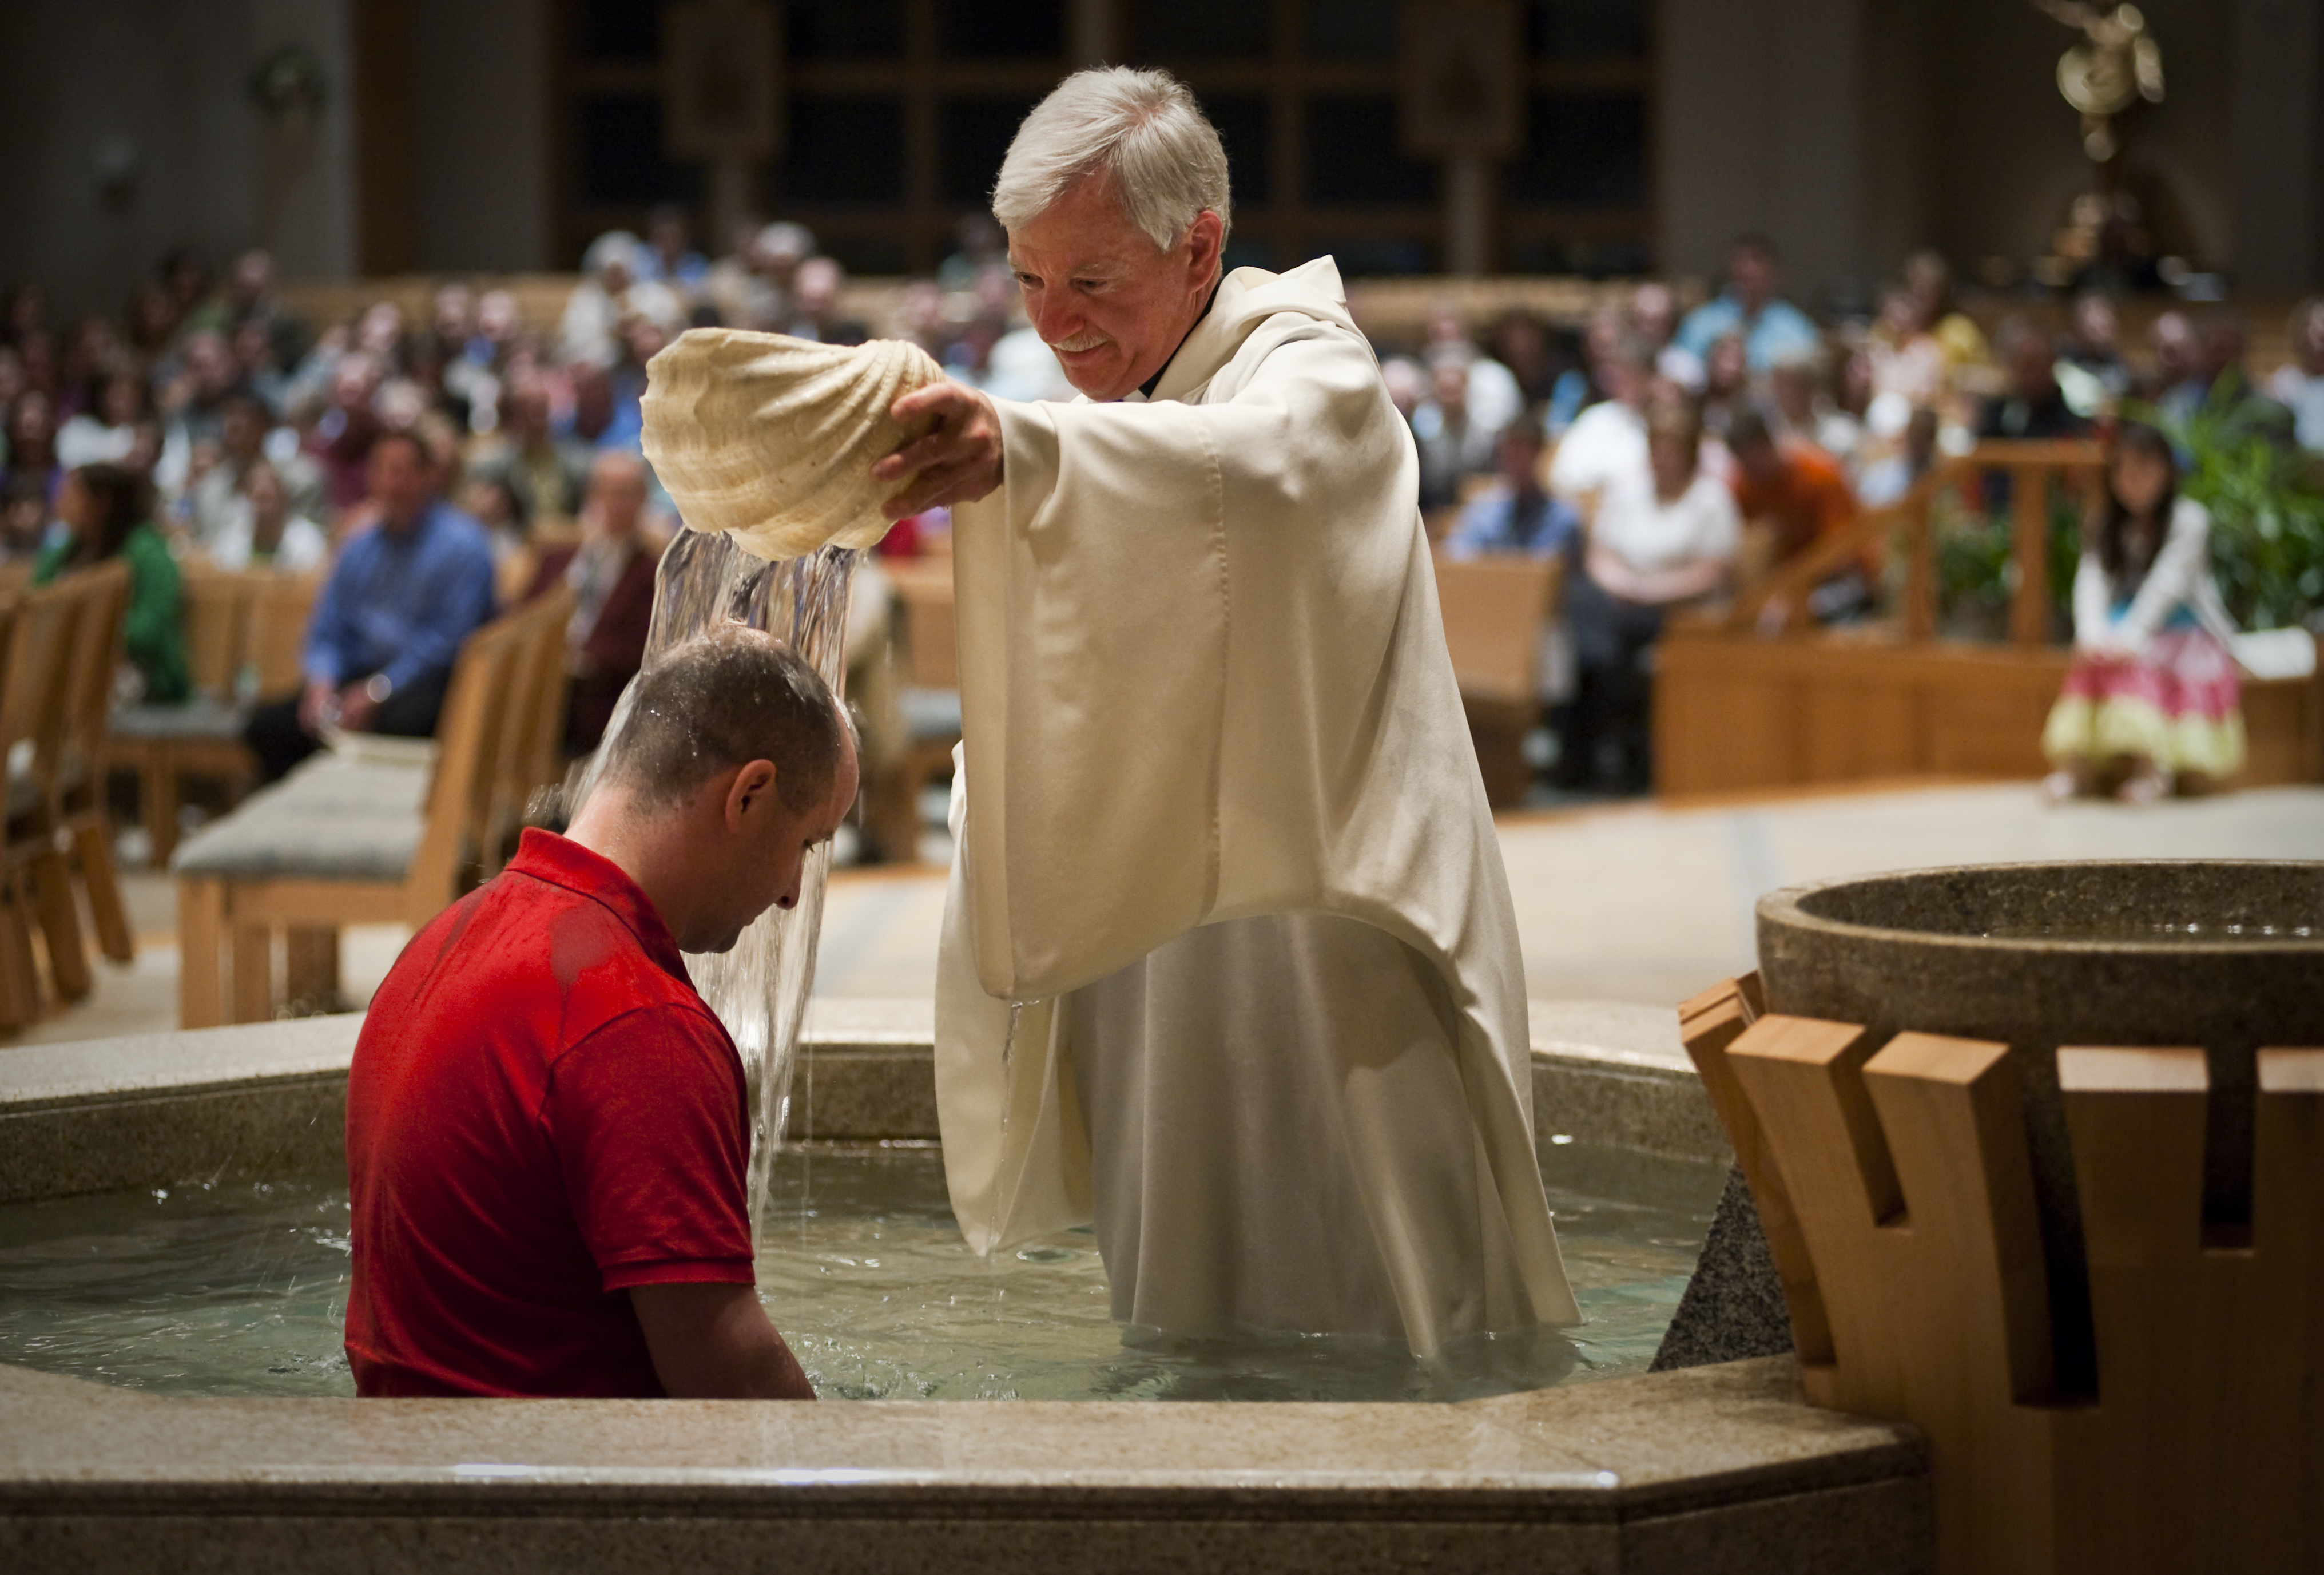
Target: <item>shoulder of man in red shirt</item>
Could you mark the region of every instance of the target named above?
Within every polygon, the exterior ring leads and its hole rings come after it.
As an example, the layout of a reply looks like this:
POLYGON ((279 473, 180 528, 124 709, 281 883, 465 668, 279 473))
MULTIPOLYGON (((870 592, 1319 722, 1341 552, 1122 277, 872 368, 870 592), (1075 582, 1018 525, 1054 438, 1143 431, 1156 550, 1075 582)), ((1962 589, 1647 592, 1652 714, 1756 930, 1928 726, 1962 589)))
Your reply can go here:
POLYGON ((520 855, 502 876, 429 923, 411 941, 374 1000, 350 1070, 348 1145, 355 1255, 346 1340, 362 1394, 657 1394, 662 1390, 627 1291, 640 1284, 752 1282, 743 1072, 730 1039, 693 990, 676 945, 641 891, 612 863, 562 838, 528 830, 520 855))

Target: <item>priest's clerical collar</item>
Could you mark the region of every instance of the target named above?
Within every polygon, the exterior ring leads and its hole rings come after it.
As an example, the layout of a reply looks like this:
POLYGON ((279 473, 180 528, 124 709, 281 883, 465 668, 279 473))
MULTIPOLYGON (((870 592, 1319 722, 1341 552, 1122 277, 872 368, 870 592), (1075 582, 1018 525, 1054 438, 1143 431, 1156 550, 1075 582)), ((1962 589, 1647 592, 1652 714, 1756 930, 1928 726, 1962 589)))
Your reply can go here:
POLYGON ((1203 309, 1164 363, 1138 390, 1141 398, 1149 400, 1185 342, 1212 310, 1223 282, 1225 271, 1222 265, 1203 309))

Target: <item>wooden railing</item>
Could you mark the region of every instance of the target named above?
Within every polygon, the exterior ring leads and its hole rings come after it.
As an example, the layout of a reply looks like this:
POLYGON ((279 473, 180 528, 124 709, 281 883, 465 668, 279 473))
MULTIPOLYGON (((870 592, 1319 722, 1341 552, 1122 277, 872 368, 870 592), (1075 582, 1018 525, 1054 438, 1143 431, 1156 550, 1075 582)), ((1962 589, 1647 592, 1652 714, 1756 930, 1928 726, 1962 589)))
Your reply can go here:
POLYGON ((1854 561, 1877 561, 1891 550, 1901 551, 1905 564, 1897 617, 1904 639, 1917 642, 1934 638, 1939 615, 1934 514, 1941 501, 1950 493, 1973 514, 1983 514, 1985 478, 1997 473, 2009 477, 2012 572, 2008 626, 2010 644, 2033 648, 2050 644, 2050 526, 2052 501, 2060 486, 2073 490, 2084 510, 2094 504, 2102 476, 2104 449, 2092 441, 1981 441, 1968 456, 1941 459, 1896 503, 1866 512, 1848 529, 1831 534, 1776 568, 1765 580, 1737 598, 1727 620, 1731 630, 1772 635, 1800 632, 1809 624, 1808 594, 1854 561))

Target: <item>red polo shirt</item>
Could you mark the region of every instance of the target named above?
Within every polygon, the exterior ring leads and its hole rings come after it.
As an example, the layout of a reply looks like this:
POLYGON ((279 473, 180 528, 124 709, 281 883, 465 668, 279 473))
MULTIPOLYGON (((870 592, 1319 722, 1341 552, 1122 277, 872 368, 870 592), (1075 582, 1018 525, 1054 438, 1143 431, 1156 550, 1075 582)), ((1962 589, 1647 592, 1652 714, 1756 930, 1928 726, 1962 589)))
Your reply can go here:
POLYGON ((345 1339, 360 1394, 653 1395, 663 1394, 627 1292, 641 1283, 754 1282, 744 1182, 748 1148, 743 1069, 731 1039, 692 987, 675 941, 643 893, 613 864, 560 836, 529 829, 507 870, 416 934, 375 996, 355 1052, 348 1089, 347 1151, 352 1196, 353 1276, 345 1339))

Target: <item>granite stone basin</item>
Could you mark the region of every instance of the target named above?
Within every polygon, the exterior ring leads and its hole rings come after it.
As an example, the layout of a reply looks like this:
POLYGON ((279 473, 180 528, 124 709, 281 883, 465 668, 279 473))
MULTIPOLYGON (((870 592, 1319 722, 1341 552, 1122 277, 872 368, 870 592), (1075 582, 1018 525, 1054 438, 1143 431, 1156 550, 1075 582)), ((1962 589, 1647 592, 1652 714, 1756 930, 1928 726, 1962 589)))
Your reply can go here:
POLYGON ((1907 1028, 2029 1045, 2202 1045, 2237 1063, 2247 1072, 2253 1047, 2324 1045, 2324 863, 2126 861, 1963 866, 1850 879, 1771 893, 1757 906, 1759 969, 1772 1011, 1896 1030, 1907 1028))
MULTIPOLYGON (((1923 1575, 1933 1567, 1926 1456, 1913 1429, 1807 1406, 1788 1358, 1438 1404, 881 1400, 801 1407, 708 1401, 474 1401, 164 1397, 0 1364, 0 1570, 210 1569, 326 1574, 363 1569, 633 1570, 645 1567, 760 1568, 778 1560, 833 1571, 1087 1570, 1115 1575, 1215 1567, 1305 1571, 1443 1568, 1705 1575, 1815 1569, 1923 1575)), ((0 1199, 30 1200, 338 1159, 347 1063, 359 1019, 343 1016, 9 1052, 0 1057, 0 1199)), ((1552 1153, 1570 1138, 1633 1149, 1644 1159, 1723 1158, 1723 1143, 1665 1014, 1602 1006, 1537 1012, 1534 1079, 1552 1153)), ((832 1003, 810 1014, 792 1117, 801 1136, 905 1141, 934 1135, 931 1016, 921 1003, 832 1003)))

